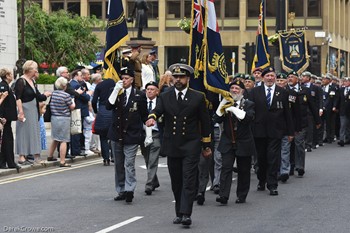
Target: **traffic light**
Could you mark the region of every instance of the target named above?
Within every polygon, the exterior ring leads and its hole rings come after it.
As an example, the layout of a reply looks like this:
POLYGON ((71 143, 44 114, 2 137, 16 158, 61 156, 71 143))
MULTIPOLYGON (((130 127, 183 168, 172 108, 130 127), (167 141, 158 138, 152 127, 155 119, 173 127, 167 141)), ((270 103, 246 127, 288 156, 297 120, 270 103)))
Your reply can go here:
POLYGON ((244 60, 246 64, 247 63, 249 62, 249 47, 250 47, 249 43, 245 43, 245 46, 241 48, 243 49, 242 56, 242 60, 244 60))

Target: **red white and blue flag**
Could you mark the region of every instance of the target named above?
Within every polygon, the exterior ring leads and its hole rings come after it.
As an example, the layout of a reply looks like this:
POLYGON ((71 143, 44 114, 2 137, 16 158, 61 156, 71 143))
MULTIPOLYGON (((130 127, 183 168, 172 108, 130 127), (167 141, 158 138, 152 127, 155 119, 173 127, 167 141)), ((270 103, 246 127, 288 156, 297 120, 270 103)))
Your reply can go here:
POLYGON ((257 33, 256 42, 256 52, 253 60, 252 67, 252 72, 255 68, 259 68, 263 69, 270 66, 270 58, 268 44, 268 40, 267 29, 265 21, 265 17, 266 13, 265 8, 266 4, 265 0, 262 0, 260 6, 260 12, 259 16, 257 33))
POLYGON ((200 91, 207 90, 217 93, 222 94, 222 96, 229 96, 228 77, 226 68, 225 57, 223 52, 222 43, 216 16, 214 0, 193 0, 192 19, 190 58, 190 64, 195 70, 194 76, 190 82, 190 87, 200 91))

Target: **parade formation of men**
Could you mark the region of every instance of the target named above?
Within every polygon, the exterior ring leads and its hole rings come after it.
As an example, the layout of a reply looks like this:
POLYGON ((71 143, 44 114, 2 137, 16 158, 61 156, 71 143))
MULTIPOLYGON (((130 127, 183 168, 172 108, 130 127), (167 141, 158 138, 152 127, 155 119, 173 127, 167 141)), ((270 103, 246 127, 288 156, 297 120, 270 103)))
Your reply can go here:
MULTIPOLYGON (((303 177, 306 171, 305 157, 306 153, 335 140, 335 135, 339 135, 339 146, 349 144, 350 136, 349 118, 350 112, 350 79, 345 77, 340 87, 333 83, 331 73, 322 77, 322 86, 318 84, 320 79, 307 71, 300 74, 294 71, 277 74, 272 67, 254 69, 251 75, 237 74, 230 79, 229 88, 232 101, 214 93, 205 95, 189 88, 190 78, 194 71, 192 67, 184 64, 177 63, 168 67, 173 77, 173 85, 161 94, 156 80, 146 84, 144 92, 134 88, 134 72, 131 67, 122 68, 121 79, 116 85, 110 97, 108 107, 113 110, 115 115, 110 132, 113 136, 112 147, 115 161, 117 201, 122 200, 132 203, 136 181, 134 161, 139 144, 147 166, 147 180, 145 188, 146 195, 150 195, 161 184, 156 175, 158 158, 162 149, 162 156, 167 156, 168 166, 175 203, 175 218, 172 223, 187 226, 192 224, 191 216, 194 201, 203 206, 205 199, 205 188, 211 180, 211 188, 217 195, 216 202, 226 206, 230 197, 233 171, 237 172, 236 204, 245 203, 250 189, 251 170, 256 172, 258 180, 257 192, 267 189, 272 197, 278 195, 278 181, 285 183, 296 170, 298 177, 303 177), (337 115, 341 115, 339 133, 335 129, 337 115), (206 103, 209 98, 216 109, 210 109, 206 103), (214 132, 218 132, 215 137, 214 132)), ((126 64, 130 60, 126 57, 126 64)))

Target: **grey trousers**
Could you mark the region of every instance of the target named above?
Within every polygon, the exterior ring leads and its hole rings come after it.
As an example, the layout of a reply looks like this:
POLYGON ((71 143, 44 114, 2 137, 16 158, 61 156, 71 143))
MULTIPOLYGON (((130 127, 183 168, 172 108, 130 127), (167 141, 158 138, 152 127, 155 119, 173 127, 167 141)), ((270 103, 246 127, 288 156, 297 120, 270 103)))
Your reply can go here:
POLYGON ((280 174, 289 174, 291 166, 290 161, 290 152, 291 142, 288 141, 288 136, 283 136, 281 143, 281 159, 280 170, 280 174))
POLYGON ((117 192, 120 193, 126 191, 134 191, 136 187, 136 180, 135 163, 135 159, 138 147, 138 144, 127 145, 123 145, 121 142, 111 141, 112 154, 114 158, 115 176, 115 187, 117 192))
POLYGON ((160 143, 159 133, 152 132, 153 143, 144 149, 144 159, 146 164, 147 170, 147 181, 145 187, 145 189, 152 189, 159 186, 159 183, 157 175, 158 164, 160 149, 161 146, 160 143))
POLYGON ((303 128, 302 131, 297 134, 296 135, 294 139, 295 145, 295 167, 299 169, 300 168, 304 169, 305 167, 305 147, 306 129, 308 128, 303 128))
POLYGON ((340 140, 344 141, 345 142, 349 140, 350 140, 350 125, 349 118, 346 116, 340 116, 340 140))

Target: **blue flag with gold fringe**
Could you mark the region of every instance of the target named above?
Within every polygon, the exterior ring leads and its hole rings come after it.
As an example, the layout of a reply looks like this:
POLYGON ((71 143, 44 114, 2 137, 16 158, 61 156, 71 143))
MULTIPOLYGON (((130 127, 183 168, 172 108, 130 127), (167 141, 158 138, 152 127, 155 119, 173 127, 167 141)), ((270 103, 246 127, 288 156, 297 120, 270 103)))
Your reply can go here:
POLYGON ((215 11, 214 0, 193 0, 192 15, 191 43, 189 64, 195 69, 194 76, 190 82, 190 87, 200 91, 204 89, 208 90, 212 92, 221 94, 224 97, 229 97, 228 78, 226 68, 225 57, 223 51, 221 39, 215 11))
POLYGON ((279 33, 280 57, 281 62, 282 60, 282 67, 286 72, 295 71, 300 75, 302 72, 306 70, 309 65, 309 56, 307 50, 307 44, 305 38, 305 34, 304 30, 292 30, 288 32, 279 33))
POLYGON ((271 65, 268 45, 268 40, 267 29, 265 21, 265 15, 266 13, 265 8, 266 4, 265 0, 262 0, 260 4, 260 12, 259 16, 257 33, 256 42, 256 50, 254 58, 252 64, 252 72, 255 68, 259 68, 263 69, 271 65))
POLYGON ((107 78, 111 78, 116 81, 120 79, 118 74, 120 70, 121 66, 120 59, 120 53, 118 49, 123 44, 129 39, 126 21, 123 7, 122 0, 109 0, 108 5, 108 20, 106 34, 106 45, 104 61, 105 77, 107 78))

